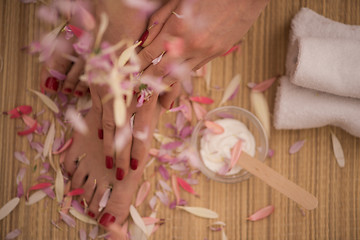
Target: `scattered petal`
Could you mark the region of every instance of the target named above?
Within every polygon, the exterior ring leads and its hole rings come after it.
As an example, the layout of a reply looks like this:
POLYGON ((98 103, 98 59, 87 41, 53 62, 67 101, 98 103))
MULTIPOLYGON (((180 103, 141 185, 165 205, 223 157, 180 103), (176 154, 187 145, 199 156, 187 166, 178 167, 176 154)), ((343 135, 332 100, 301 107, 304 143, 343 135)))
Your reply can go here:
POLYGON ((52 122, 49 129, 48 133, 45 140, 44 145, 43 152, 42 152, 44 157, 48 156, 51 150, 52 149, 50 149, 53 144, 55 137, 55 132, 56 132, 55 128, 55 124, 52 120, 52 122))
POLYGON ((216 134, 220 134, 224 133, 224 128, 220 125, 214 122, 210 121, 205 121, 204 124, 207 128, 208 129, 213 133, 216 134))
POLYGON ((177 206, 176 208, 182 209, 196 216, 198 216, 204 218, 209 218, 213 219, 214 218, 218 218, 218 214, 215 212, 211 210, 205 208, 199 207, 191 207, 177 206))
POLYGON ((37 121, 31 117, 27 115, 23 115, 21 116, 25 124, 30 128, 34 126, 36 123, 37 125, 37 121))
POLYGON ((273 157, 274 154, 274 150, 273 149, 269 149, 268 152, 268 156, 269 158, 273 157))
POLYGON ((135 207, 137 207, 141 205, 141 204, 146 198, 150 190, 151 185, 149 181, 144 181, 146 182, 143 182, 139 189, 139 191, 138 191, 135 203, 135 207))
POLYGON ((158 169, 159 171, 159 172, 163 178, 164 180, 168 180, 170 177, 170 176, 167 169, 162 165, 160 165, 158 169))
POLYGON ((192 104, 197 120, 199 120, 199 121, 203 119, 204 119, 205 115, 207 114, 207 110, 204 108, 199 104, 195 102, 192 102, 192 104))
POLYGON ((86 240, 87 239, 87 235, 85 230, 84 229, 80 229, 79 232, 79 234, 80 240, 86 240))
POLYGON ((5 240, 9 240, 17 238, 21 233, 22 232, 18 229, 16 229, 6 235, 5 240))
POLYGON ((98 237, 98 233, 99 229, 98 226, 96 226, 90 231, 89 236, 89 238, 94 239, 92 240, 96 239, 97 235, 98 237))
POLYGON ((59 108, 57 106, 49 97, 42 93, 35 90, 29 89, 29 91, 30 91, 37 95, 44 104, 51 110, 55 113, 59 113, 59 108))
POLYGON ((240 138, 233 148, 231 152, 230 169, 234 167, 239 159, 242 151, 243 145, 243 140, 241 139, 240 138))
POLYGON ((154 196, 150 199, 149 203, 149 207, 150 206, 153 211, 157 202, 157 198, 158 197, 154 196))
POLYGON ((152 63, 153 65, 157 65, 161 60, 165 52, 164 52, 162 53, 161 54, 161 55, 153 60, 152 63))
POLYGON ((4 219, 7 215, 8 215, 15 209, 18 204, 20 200, 18 197, 16 197, 12 199, 3 206, 0 210, 0 220, 4 219))
POLYGON ((249 217, 247 219, 251 221, 255 221, 265 218, 271 214, 272 214, 274 210, 274 206, 272 205, 268 205, 270 206, 265 207, 261 209, 260 209, 253 214, 249 217))
POLYGON ((61 73, 58 71, 54 69, 50 69, 48 70, 50 74, 50 75, 61 81, 65 80, 66 79, 66 75, 62 73, 61 73))
POLYGON ((191 97, 189 98, 191 101, 200 103, 205 104, 211 104, 215 101, 214 100, 208 97, 202 96, 198 96, 196 97, 191 97))
POLYGON ((331 133, 332 138, 332 142, 334 154, 336 158, 336 160, 340 168, 343 168, 345 165, 345 158, 344 154, 343 149, 340 142, 334 133, 331 133))
POLYGON ((38 191, 34 193, 29 197, 27 202, 25 202, 25 206, 26 205, 28 206, 33 204, 41 200, 47 196, 47 194, 41 190, 38 191))
POLYGON ((76 224, 74 219, 68 215, 61 211, 59 211, 61 218, 68 226, 75 228, 75 226, 76 224))
POLYGON ((272 84, 276 81, 278 77, 273 77, 258 84, 252 88, 252 91, 259 92, 263 92, 265 91, 272 86, 272 84))
POLYGON ((60 169, 59 168, 56 172, 55 187, 55 191, 57 200, 59 203, 62 202, 64 193, 64 181, 62 173, 60 169))
POLYGON ((17 197, 20 198, 24 195, 24 191, 22 182, 21 181, 18 183, 17 190, 17 197))
POLYGON ((144 232, 146 236, 149 236, 149 232, 148 234, 147 229, 143 220, 140 215, 136 209, 132 204, 130 207, 130 214, 135 224, 144 232))
POLYGON ((162 146, 161 148, 167 150, 174 150, 184 144, 183 143, 182 141, 173 141, 175 142, 171 142, 163 145, 162 146))
POLYGON ((22 152, 14 152, 14 157, 19 161, 25 164, 29 165, 30 163, 30 162, 27 157, 26 158, 25 152, 21 151, 22 152))
POLYGON ((222 227, 221 236, 221 240, 228 240, 228 239, 223 228, 222 227))
POLYGON ((226 102, 233 94, 239 86, 241 81, 241 77, 238 73, 230 82, 226 88, 224 92, 223 97, 219 104, 219 106, 220 106, 226 102))
POLYGON ((268 104, 263 93, 251 91, 250 96, 251 101, 251 105, 253 106, 255 114, 259 119, 263 126, 265 130, 268 139, 270 136, 270 113, 268 104))
POLYGON ((111 190, 110 188, 107 188, 104 193, 99 203, 99 212, 101 212, 106 206, 110 196, 111 190))
POLYGON ((170 192, 172 192, 172 190, 166 182, 160 179, 158 180, 160 181, 158 181, 161 186, 163 189, 164 190, 170 192))
POLYGON ((85 190, 82 188, 77 188, 79 189, 75 189, 67 193, 67 196, 76 196, 81 195, 85 193, 85 190))
POLYGON ((52 199, 56 199, 54 198, 56 197, 54 192, 52 188, 50 187, 42 189, 43 192, 47 194, 46 195, 52 199))
POLYGON ((296 142, 290 147, 289 152, 289 154, 293 154, 296 153, 303 147, 306 140, 301 140, 296 142))
POLYGON ((16 133, 20 136, 24 136, 32 133, 36 131, 37 127, 37 122, 35 122, 35 124, 31 127, 23 131, 20 131, 16 133))
POLYGON ((70 208, 69 212, 76 218, 81 221, 87 223, 95 225, 99 224, 94 220, 79 212, 73 208, 70 208))
POLYGON ((61 148, 54 152, 52 154, 56 155, 61 153, 67 150, 71 145, 73 141, 73 138, 70 138, 61 148))
POLYGON ((22 105, 20 106, 19 106, 9 111, 8 112, 9 116, 10 114, 10 118, 18 118, 24 114, 30 114, 32 111, 32 107, 28 105, 22 105))
POLYGON ((53 185, 50 183, 46 183, 46 182, 44 183, 40 183, 33 186, 29 188, 29 191, 42 189, 47 188, 53 185))
POLYGON ((77 112, 74 108, 68 108, 68 109, 65 114, 65 118, 68 122, 72 123, 71 124, 75 130, 76 131, 84 135, 88 132, 88 127, 85 121, 81 115, 81 114, 77 112))
POLYGON ((186 191, 196 196, 198 196, 198 195, 190 185, 183 179, 179 177, 177 177, 177 181, 180 186, 186 191))

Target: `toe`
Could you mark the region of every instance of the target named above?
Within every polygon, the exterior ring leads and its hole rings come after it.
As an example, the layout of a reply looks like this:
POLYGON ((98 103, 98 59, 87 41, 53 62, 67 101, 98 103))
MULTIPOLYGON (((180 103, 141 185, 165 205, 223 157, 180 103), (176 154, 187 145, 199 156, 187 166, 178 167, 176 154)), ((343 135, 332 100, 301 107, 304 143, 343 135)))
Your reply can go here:
POLYGON ((78 167, 76 169, 73 175, 71 183, 72 183, 71 187, 72 189, 76 189, 82 187, 87 180, 89 175, 89 174, 86 167, 83 165, 86 163, 84 163, 86 159, 82 159, 78 167))
POLYGON ((79 58, 77 62, 74 63, 71 67, 71 68, 67 74, 67 77, 65 81, 64 82, 62 90, 63 93, 68 94, 72 93, 79 82, 79 77, 83 74, 85 62, 82 58, 79 58))
POLYGON ((84 96, 88 89, 88 86, 87 82, 83 81, 79 81, 76 86, 74 90, 74 94, 76 97, 80 97, 84 96))
POLYGON ((89 204, 88 212, 91 212, 90 215, 93 215, 93 218, 98 218, 99 215, 102 210, 100 207, 100 202, 103 203, 104 201, 105 200, 101 201, 105 193, 109 187, 110 186, 108 182, 104 181, 97 181, 96 188, 95 192, 89 204))

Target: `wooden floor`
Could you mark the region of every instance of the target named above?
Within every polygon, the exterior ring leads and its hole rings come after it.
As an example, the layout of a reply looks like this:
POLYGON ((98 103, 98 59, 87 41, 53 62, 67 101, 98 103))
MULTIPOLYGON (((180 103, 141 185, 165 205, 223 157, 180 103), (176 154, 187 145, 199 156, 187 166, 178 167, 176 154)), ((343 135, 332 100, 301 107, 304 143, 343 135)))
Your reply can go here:
MULTIPOLYGON (((274 156, 265 163, 317 196, 319 201, 318 208, 303 215, 295 203, 270 188, 254 177, 244 182, 236 184, 224 184, 211 181, 199 175, 200 184, 194 187, 201 197, 185 196, 191 206, 202 206, 218 212, 220 216, 219 220, 226 222, 225 230, 229 239, 350 239, 360 239, 360 140, 335 127, 326 127, 310 130, 278 131, 272 129, 270 147, 276 151, 274 156), (332 149, 330 133, 332 131, 337 135, 343 146, 346 158, 346 165, 341 170, 335 160, 332 149), (256 210, 270 204, 275 205, 275 211, 269 218, 256 222, 250 222, 245 219, 256 210), (301 139, 307 139, 304 147, 299 153, 289 156, 288 151, 291 144, 301 139)), ((245 38, 241 54, 237 53, 212 61, 212 86, 225 86, 235 74, 241 73, 243 79, 239 93, 235 99, 227 103, 250 109, 248 82, 258 82, 285 72, 285 58, 287 47, 290 21, 301 7, 308 7, 325 16, 344 23, 360 25, 360 1, 354 0, 293 0, 272 0, 245 38)), ((38 37, 40 25, 36 17, 34 4, 23 5, 19 0, 0 0, 0 112, 5 111, 17 105, 28 103, 40 109, 40 103, 27 92, 28 88, 39 89, 39 65, 36 59, 19 50, 38 37)), ((23 198, 16 210, 0 222, 0 239, 4 239, 6 234, 18 227, 23 232, 18 239, 33 240, 64 239, 78 239, 78 230, 82 228, 88 231, 91 227, 79 222, 75 230, 63 225, 63 230, 56 229, 49 221, 57 216, 57 206, 51 201, 43 201, 32 206, 25 206, 23 198)), ((17 137, 15 133, 20 123, 0 115, 0 207, 16 195, 16 175, 21 165, 13 156, 13 152, 19 150, 30 151, 26 139, 17 137)), ((211 239, 221 239, 220 232, 212 232, 207 228, 212 221, 201 219, 182 212, 160 207, 158 216, 166 219, 166 223, 160 227, 152 239, 211 239)), ((276 90, 274 85, 266 94, 272 112, 276 90)), ((196 81, 197 94, 205 94, 202 81, 196 81)), ((27 173, 24 184, 28 187, 36 178, 27 173)), ((222 98, 222 91, 211 91, 211 96, 218 101, 222 98)), ((163 124, 171 118, 162 117, 159 128, 164 129, 163 124)))

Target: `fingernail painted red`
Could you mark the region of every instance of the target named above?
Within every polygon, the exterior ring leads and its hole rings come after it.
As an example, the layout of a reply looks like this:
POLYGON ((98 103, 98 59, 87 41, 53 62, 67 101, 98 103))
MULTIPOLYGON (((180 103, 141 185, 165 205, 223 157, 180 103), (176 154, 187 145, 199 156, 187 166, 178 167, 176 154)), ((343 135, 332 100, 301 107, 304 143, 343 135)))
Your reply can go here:
POLYGON ((95 214, 93 212, 89 211, 88 210, 88 214, 87 212, 88 216, 90 216, 92 218, 96 217, 95 216, 95 214))
POLYGON ((77 91, 74 92, 74 96, 75 95, 79 97, 83 96, 83 92, 77 90, 77 91))
POLYGON ((59 86, 59 82, 56 78, 52 77, 48 77, 46 80, 45 85, 45 87, 52 90, 57 91, 59 86))
POLYGON ((121 168, 117 168, 116 174, 116 178, 121 181, 122 179, 123 181, 124 175, 124 170, 121 168))
POLYGON ((144 43, 148 37, 149 36, 149 32, 147 29, 141 36, 139 40, 140 42, 141 40, 140 46, 139 44, 140 48, 144 43))
POLYGON ((106 227, 110 225, 110 224, 115 222, 116 218, 110 214, 108 213, 104 213, 99 222, 102 225, 106 227))
POLYGON ((108 169, 112 169, 113 167, 113 158, 109 156, 106 156, 106 166, 108 169))
POLYGON ((171 104, 169 109, 172 109, 174 104, 174 100, 171 104))
POLYGON ((130 166, 132 170, 136 170, 138 166, 138 160, 133 158, 131 158, 130 162, 130 166))
POLYGON ((102 140, 103 138, 103 129, 98 129, 98 138, 102 140))
POLYGON ((65 88, 63 91, 67 93, 71 93, 72 91, 72 89, 70 88, 65 88))

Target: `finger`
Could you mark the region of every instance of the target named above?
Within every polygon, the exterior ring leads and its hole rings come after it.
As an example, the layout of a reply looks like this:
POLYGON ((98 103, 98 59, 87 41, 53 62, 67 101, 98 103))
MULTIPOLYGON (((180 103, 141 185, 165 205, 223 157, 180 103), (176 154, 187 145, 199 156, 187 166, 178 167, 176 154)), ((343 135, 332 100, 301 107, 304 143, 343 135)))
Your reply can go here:
MULTIPOLYGON (((177 83, 174 79, 174 83, 171 84, 168 92, 166 92, 163 94, 159 96, 159 102, 162 107, 166 109, 170 109, 173 107, 175 99, 180 95, 181 89, 181 85, 178 81, 177 83)), ((170 78, 168 75, 166 78, 170 78)), ((171 80, 166 80, 169 81, 171 80)))
POLYGON ((162 29, 162 28, 167 20, 171 15, 173 10, 178 6, 179 0, 172 0, 168 2, 154 13, 152 15, 150 18, 149 23, 147 30, 143 33, 139 40, 144 42, 139 46, 147 47, 145 46, 147 46, 155 39, 162 29))
POLYGON ((74 89, 79 81, 79 78, 82 73, 83 73, 84 69, 85 62, 82 58, 78 58, 78 61, 74 63, 71 67, 71 68, 67 74, 67 77, 62 89, 62 92, 66 94, 70 94, 74 89))
POLYGON ((157 96, 153 96, 148 103, 147 107, 141 107, 136 113, 134 118, 133 133, 133 137, 131 153, 130 167, 132 171, 136 171, 138 168, 143 169, 146 161, 147 153, 151 143, 152 134, 157 123, 158 118, 160 114, 160 107, 157 101, 157 96), (140 137, 140 136, 139 132, 146 133, 145 136, 140 137))

